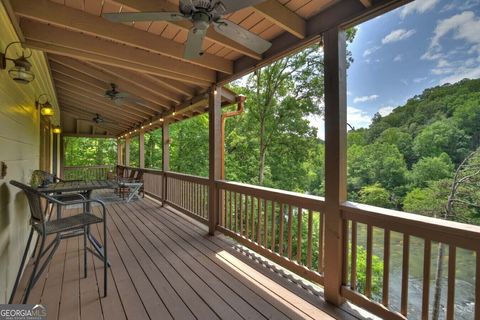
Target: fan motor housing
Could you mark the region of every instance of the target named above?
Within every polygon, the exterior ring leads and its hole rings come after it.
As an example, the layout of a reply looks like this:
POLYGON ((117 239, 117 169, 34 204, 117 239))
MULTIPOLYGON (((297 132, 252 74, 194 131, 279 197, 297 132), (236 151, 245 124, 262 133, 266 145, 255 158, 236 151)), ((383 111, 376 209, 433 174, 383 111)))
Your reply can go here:
POLYGON ((201 30, 206 30, 209 26, 211 22, 211 17, 208 13, 200 11, 196 12, 195 12, 192 17, 194 27, 201 30))

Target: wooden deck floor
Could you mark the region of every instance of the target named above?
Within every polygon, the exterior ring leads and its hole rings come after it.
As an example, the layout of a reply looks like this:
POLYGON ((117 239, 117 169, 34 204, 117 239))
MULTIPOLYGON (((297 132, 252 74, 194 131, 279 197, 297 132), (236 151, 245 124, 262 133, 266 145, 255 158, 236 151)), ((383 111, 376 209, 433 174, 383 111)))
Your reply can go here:
MULTIPOLYGON (((31 293, 28 303, 41 303, 47 305, 48 319, 174 319, 288 319, 356 319, 347 312, 330 306, 316 296, 234 249, 235 242, 222 236, 209 237, 205 226, 177 212, 161 207, 156 201, 145 199, 130 204, 116 203, 108 204, 109 259, 112 265, 109 274, 109 289, 107 298, 101 298, 103 278, 103 264, 89 253, 87 278, 83 278, 83 240, 80 236, 63 241, 48 268, 31 293)), ((20 301, 26 279, 24 275, 15 300, 20 301)), ((99 228, 94 227, 95 236, 101 239, 99 228)), ((29 274, 31 265, 24 274, 29 274)))

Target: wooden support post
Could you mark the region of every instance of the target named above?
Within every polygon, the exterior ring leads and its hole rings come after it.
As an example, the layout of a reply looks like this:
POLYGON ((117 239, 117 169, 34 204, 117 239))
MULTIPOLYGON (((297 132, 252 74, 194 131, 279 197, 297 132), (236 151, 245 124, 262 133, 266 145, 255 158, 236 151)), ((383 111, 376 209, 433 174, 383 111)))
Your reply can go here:
POLYGON ((326 204, 325 227, 325 268, 324 272, 325 282, 325 297, 327 301, 339 306, 343 301, 341 294, 343 265, 345 261, 343 255, 343 234, 342 227, 343 221, 341 215, 340 204, 346 200, 347 194, 346 171, 347 167, 346 158, 346 128, 347 124, 346 87, 346 44, 345 31, 333 27, 324 34, 325 96, 325 197, 326 204))
POLYGON ((145 168, 145 162, 144 143, 144 132, 145 131, 141 130, 139 136, 139 167, 141 168, 145 168))
POLYGON ((123 148, 122 143, 120 139, 117 139, 117 165, 123 165, 123 148))
POLYGON ((209 96, 209 194, 208 201, 209 214, 208 218, 209 222, 209 234, 214 235, 215 230, 220 220, 220 200, 219 191, 216 187, 215 181, 220 179, 221 175, 221 95, 222 97, 221 87, 212 86, 209 96))
POLYGON ((124 165, 128 167, 130 164, 130 138, 128 135, 125 139, 125 163, 124 165))
POLYGON ((62 133, 59 137, 60 143, 60 158, 59 156, 60 162, 60 172, 59 176, 63 179, 64 179, 64 165, 65 153, 65 149, 64 140, 65 138, 62 133))
POLYGON ((163 182, 162 189, 162 205, 164 205, 164 202, 168 200, 167 197, 167 178, 166 174, 169 170, 169 161, 170 157, 169 150, 170 143, 169 130, 169 125, 166 119, 165 118, 162 128, 162 169, 163 173, 162 184, 163 182))

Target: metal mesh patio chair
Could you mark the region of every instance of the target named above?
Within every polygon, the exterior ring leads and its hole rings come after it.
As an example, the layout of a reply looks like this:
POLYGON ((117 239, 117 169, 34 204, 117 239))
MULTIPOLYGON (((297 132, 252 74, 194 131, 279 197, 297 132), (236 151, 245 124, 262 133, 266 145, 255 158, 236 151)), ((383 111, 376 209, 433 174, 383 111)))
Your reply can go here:
POLYGON ((51 196, 43 194, 31 187, 17 181, 11 180, 10 184, 24 191, 28 201, 30 209, 31 217, 30 221, 31 229, 21 263, 8 304, 12 303, 22 272, 33 236, 36 231, 40 239, 40 246, 34 262, 33 270, 30 276, 22 304, 26 303, 31 290, 50 261, 59 245, 61 240, 68 238, 84 235, 84 276, 87 277, 87 238, 90 225, 99 223, 103 223, 103 251, 104 273, 104 296, 107 296, 107 242, 106 209, 103 202, 94 199, 88 200, 80 194, 76 194, 80 200, 66 202, 62 200, 62 195, 56 196, 51 196), (84 209, 82 213, 66 217, 61 217, 51 221, 45 218, 46 208, 42 210, 42 198, 47 200, 47 202, 60 206, 74 205, 81 204, 84 209), (102 210, 102 216, 100 217, 90 212, 86 212, 86 203, 100 203, 102 210), (55 235, 55 239, 47 246, 45 246, 46 238, 50 235, 55 235), (48 255, 42 265, 40 266, 41 259, 48 253, 48 255))

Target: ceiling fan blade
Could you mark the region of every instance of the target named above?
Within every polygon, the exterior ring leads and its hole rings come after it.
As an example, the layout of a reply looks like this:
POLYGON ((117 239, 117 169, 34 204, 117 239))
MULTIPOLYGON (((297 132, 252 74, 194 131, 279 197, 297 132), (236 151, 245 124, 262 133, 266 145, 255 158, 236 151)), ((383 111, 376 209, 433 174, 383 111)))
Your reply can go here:
POLYGON ((119 98, 114 98, 113 101, 116 106, 122 106, 123 104, 123 99, 119 98))
POLYGON ((144 100, 140 98, 132 97, 128 97, 128 96, 123 98, 121 98, 125 101, 133 103, 137 103, 140 104, 145 103, 145 100, 144 100))
POLYGON ((191 28, 189 32, 184 54, 184 58, 189 60, 199 58, 203 53, 202 46, 207 30, 203 30, 195 28, 191 28))
POLYGON ((230 21, 226 20, 221 20, 214 23, 214 27, 217 32, 233 40, 254 51, 259 54, 262 54, 270 48, 272 44, 253 33, 234 23, 230 21))
POLYGON ((128 98, 130 95, 128 93, 124 92, 120 92, 116 94, 115 95, 115 99, 121 99, 128 98))
POLYGON ((129 22, 152 21, 179 21, 189 19, 178 12, 125 12, 123 13, 105 13, 101 16, 112 22, 129 22))
POLYGON ((247 7, 253 6, 260 3, 266 1, 264 0, 245 0, 241 1, 235 0, 222 0, 222 2, 226 10, 225 10, 224 14, 229 14, 247 7))

